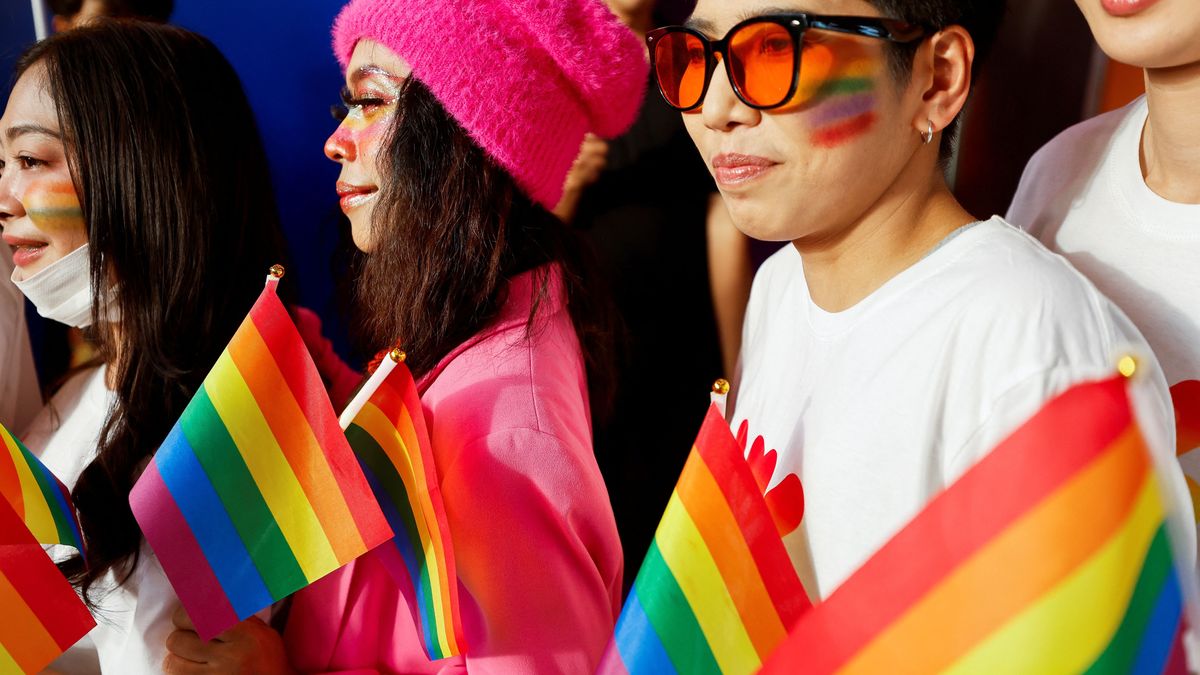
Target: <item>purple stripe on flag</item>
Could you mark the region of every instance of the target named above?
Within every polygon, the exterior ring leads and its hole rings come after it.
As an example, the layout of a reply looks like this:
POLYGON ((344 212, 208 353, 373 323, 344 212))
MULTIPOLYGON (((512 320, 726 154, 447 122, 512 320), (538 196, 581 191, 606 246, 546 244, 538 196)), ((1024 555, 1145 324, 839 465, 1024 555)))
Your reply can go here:
POLYGON ((188 579, 187 583, 173 585, 175 590, 202 639, 210 639, 220 632, 237 623, 239 619, 217 579, 194 535, 159 472, 156 461, 152 460, 130 494, 130 505, 148 543, 155 552, 168 579, 188 579))

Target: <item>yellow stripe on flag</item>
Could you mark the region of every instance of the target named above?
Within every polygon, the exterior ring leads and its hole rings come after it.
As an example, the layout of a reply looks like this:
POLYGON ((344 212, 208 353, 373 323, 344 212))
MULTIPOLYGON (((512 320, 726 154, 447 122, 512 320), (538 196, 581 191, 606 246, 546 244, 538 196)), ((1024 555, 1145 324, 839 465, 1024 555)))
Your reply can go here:
POLYGON ((307 579, 311 582, 339 567, 337 558, 311 505, 270 429, 246 383, 228 352, 223 352, 205 382, 204 386, 219 416, 224 423, 307 579))
POLYGON ((1099 656, 1111 639, 1124 615, 1152 539, 1164 520, 1165 512, 1154 473, 1149 471, 1130 516, 1104 547, 1075 573, 954 665, 948 673, 994 673, 998 672, 1045 673, 1081 672, 1099 656))
POLYGON ((677 494, 673 492, 656 536, 656 540, 663 557, 689 604, 716 660, 724 675, 754 672, 761 664, 757 653, 741 620, 736 607, 716 564, 698 530, 677 494))

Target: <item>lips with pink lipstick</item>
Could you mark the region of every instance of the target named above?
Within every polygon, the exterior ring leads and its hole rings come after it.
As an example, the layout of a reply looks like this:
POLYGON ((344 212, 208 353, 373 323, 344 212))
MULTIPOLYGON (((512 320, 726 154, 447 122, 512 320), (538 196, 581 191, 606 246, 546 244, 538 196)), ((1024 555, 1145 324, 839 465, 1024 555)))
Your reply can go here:
POLYGON ((19 267, 27 266, 35 262, 46 250, 48 242, 14 236, 6 233, 3 237, 3 241, 11 248, 14 266, 19 267))
POLYGON ((378 188, 374 186, 364 186, 338 181, 336 185, 336 189, 342 210, 347 213, 351 210, 370 200, 377 194, 378 188))
POLYGON ((1144 10, 1157 3, 1159 0, 1101 0, 1101 4, 1104 10, 1113 16, 1122 17, 1134 15, 1144 10))
POLYGON ((712 160, 716 181, 723 187, 736 187, 745 184, 760 178, 779 163, 762 157, 737 153, 724 153, 717 156, 712 160))

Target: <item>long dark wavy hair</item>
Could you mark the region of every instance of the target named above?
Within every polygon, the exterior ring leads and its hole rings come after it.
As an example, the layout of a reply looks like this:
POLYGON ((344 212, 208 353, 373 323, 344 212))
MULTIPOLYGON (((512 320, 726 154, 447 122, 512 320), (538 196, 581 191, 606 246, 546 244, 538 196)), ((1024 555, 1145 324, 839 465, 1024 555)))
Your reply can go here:
POLYGON ((44 68, 44 85, 55 106, 87 228, 94 288, 115 282, 121 319, 117 330, 93 329, 90 333, 115 385, 115 403, 102 430, 96 458, 82 471, 73 491, 89 556, 86 566, 78 556, 61 564, 66 575, 86 593, 110 569, 123 582, 136 566, 142 535, 128 504, 128 495, 145 462, 163 441, 259 294, 266 270, 285 254, 267 163, 253 115, 235 71, 209 40, 178 28, 136 22, 102 21, 46 39, 29 49, 17 63, 16 77, 44 68))
POLYGON ((408 353, 408 365, 417 378, 431 370, 445 355, 489 325, 505 302, 507 281, 524 271, 536 271, 535 302, 526 328, 533 331, 536 312, 547 296, 552 264, 561 272, 567 307, 579 340, 587 371, 592 415, 601 420, 610 409, 614 385, 612 349, 614 319, 608 296, 598 290, 592 254, 578 235, 525 194, 509 173, 493 161, 418 79, 409 77, 400 90, 397 113, 379 163, 383 183, 372 217, 374 250, 361 260, 357 283, 359 342, 372 352, 400 343, 408 353))

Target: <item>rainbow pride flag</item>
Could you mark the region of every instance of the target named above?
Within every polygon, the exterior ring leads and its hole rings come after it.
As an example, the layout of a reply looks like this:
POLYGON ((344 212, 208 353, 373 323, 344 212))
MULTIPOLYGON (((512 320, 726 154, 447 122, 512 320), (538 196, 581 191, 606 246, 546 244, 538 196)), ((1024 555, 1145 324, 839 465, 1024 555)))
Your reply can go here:
POLYGON ((1180 641, 1183 624, 1183 594, 1168 527, 1168 507, 1155 465, 1132 412, 1125 378, 1118 377, 1072 388, 1051 402, 940 495, 830 596, 804 616, 764 669, 763 673, 1145 673, 1186 672, 1180 641))
POLYGON ((461 654, 466 651, 452 543, 442 500, 432 447, 416 385, 404 361, 403 352, 396 350, 386 357, 340 418, 348 439, 396 537, 372 552, 387 568, 403 592, 418 627, 429 659, 436 660, 461 654))
POLYGON ((340 427, 310 354, 276 293, 278 278, 274 276, 131 492, 130 503, 145 536, 202 638, 207 639, 358 557, 393 536, 340 427))
POLYGON ((11 506, 17 517, 23 520, 38 543, 67 545, 83 551, 82 536, 70 495, 64 485, 14 436, 0 423, 0 494, 11 506))
POLYGON ((71 586, 61 574, 24 522, 6 500, 0 500, 0 674, 39 672, 95 626, 94 620, 71 586))
POLYGON ((714 404, 709 411, 615 628, 615 635, 596 672, 606 675, 753 673, 787 635, 789 629, 809 607, 809 600, 791 563, 773 519, 747 462, 727 423, 714 404))

